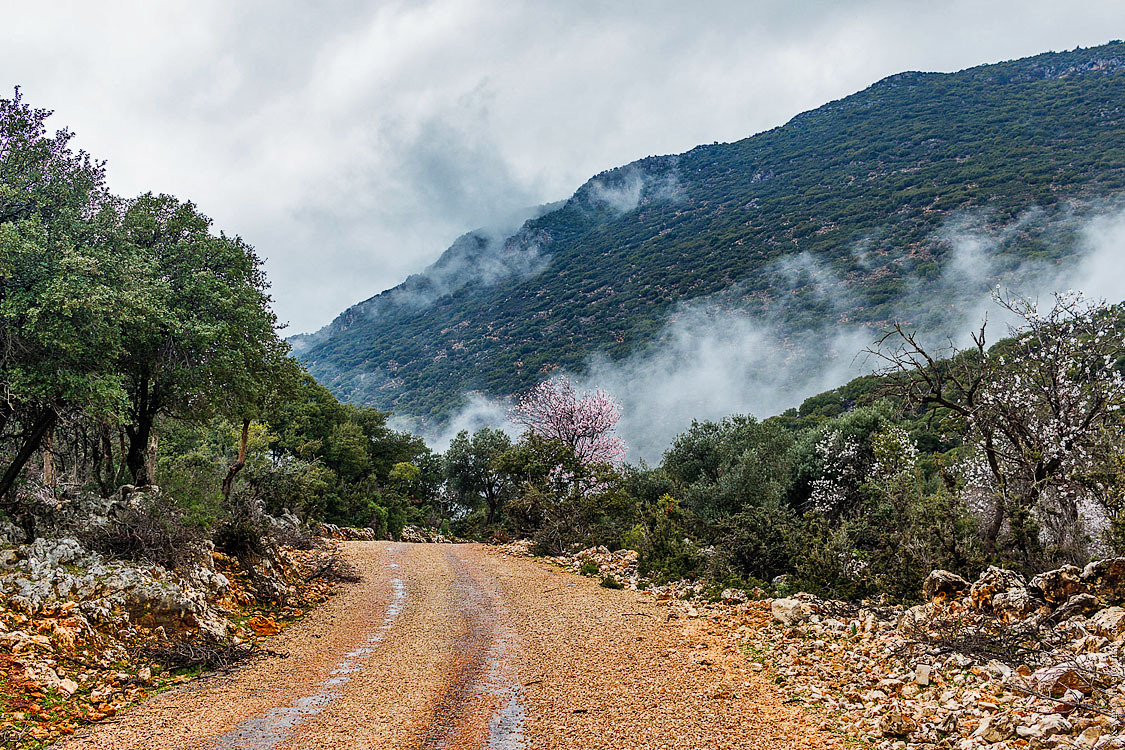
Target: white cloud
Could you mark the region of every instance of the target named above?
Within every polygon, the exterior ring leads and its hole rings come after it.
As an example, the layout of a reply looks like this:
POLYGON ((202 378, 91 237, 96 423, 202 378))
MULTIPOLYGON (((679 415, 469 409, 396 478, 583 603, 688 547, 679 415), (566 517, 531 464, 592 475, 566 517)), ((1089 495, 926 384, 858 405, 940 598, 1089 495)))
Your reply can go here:
MULTIPOLYGON (((682 305, 669 319, 655 345, 622 360, 591 359, 584 375, 574 378, 580 391, 603 388, 620 402, 623 415, 617 431, 629 446, 629 459, 657 462, 676 436, 690 427, 692 420, 717 420, 731 414, 750 414, 763 419, 800 405, 805 398, 836 387, 861 374, 878 369, 881 362, 865 353, 880 333, 875 327, 838 323, 839 316, 855 306, 846 282, 809 255, 782 260, 772 269, 794 284, 809 284, 831 311, 820 328, 795 330, 784 321, 786 293, 769 316, 751 316, 713 298, 682 305)), ((1125 300, 1125 209, 1106 207, 1091 216, 1049 216, 1035 208, 1007 225, 989 226, 981 215, 955 217, 937 236, 952 252, 936 285, 907 289, 895 306, 907 325, 922 323, 920 337, 937 350, 952 340, 965 347, 987 314, 989 342, 1005 336, 1014 320, 992 301, 991 292, 999 282, 1006 291, 1047 301, 1052 292, 1072 289, 1115 303, 1125 300), (1076 230, 1075 259, 1061 265, 1045 261, 1025 261, 1013 266, 998 258, 1001 242, 1018 240, 1020 231, 1047 225, 1076 230)), ((502 404, 473 394, 465 407, 441 433, 427 439, 434 449, 443 449, 457 430, 497 424, 514 433, 502 404)))
POLYGON ((0 66, 8 86, 23 85, 29 102, 57 110, 57 123, 78 131, 77 144, 108 160, 111 184, 125 195, 153 188, 193 199, 227 231, 241 234, 265 255, 281 319, 292 321, 294 331, 316 329, 340 310, 427 266, 458 234, 528 205, 563 198, 593 174, 646 155, 679 152, 703 142, 734 140, 780 124, 790 117, 904 69, 952 70, 984 62, 1103 42, 1120 21, 1118 3, 1107 1, 1068 6, 1054 2, 786 2, 513 2, 509 0, 453 0, 313 3, 203 0, 191 4, 46 0, 8 5, 0 25, 0 66))

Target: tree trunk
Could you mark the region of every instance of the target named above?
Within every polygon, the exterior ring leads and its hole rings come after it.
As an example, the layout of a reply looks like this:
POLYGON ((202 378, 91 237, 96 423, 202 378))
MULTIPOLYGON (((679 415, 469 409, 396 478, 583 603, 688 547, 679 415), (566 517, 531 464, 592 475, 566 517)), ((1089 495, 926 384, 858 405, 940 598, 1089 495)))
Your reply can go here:
POLYGON ((23 469, 40 446, 44 438, 54 425, 58 416, 53 408, 47 408, 40 413, 23 443, 2 477, 0 477, 0 498, 6 495, 15 483, 23 469))
POLYGON ((93 476, 96 484, 103 497, 107 496, 109 492, 107 477, 110 476, 106 471, 105 465, 107 460, 105 453, 106 446, 101 431, 101 425, 95 425, 94 429, 95 433, 91 442, 91 457, 93 476))
POLYGON ((982 430, 984 441, 984 453, 990 470, 999 489, 999 493, 994 499, 993 516, 985 530, 985 538, 990 548, 994 547, 1007 514, 1006 502, 1007 484, 1005 476, 1001 468, 992 434, 982 430))
POLYGON ((0 433, 1 435, 9 420, 14 415, 14 407, 5 400, 0 401, 0 433))
POLYGON ((127 472, 129 471, 127 460, 128 452, 128 445, 127 432, 124 427, 118 427, 117 436, 120 458, 117 462, 114 473, 114 483, 119 485, 123 483, 127 472))
POLYGON ((156 463, 158 447, 158 435, 154 432, 150 434, 146 449, 143 469, 144 483, 146 485, 151 486, 156 484, 156 463))
POLYGON ((1002 496, 997 495, 994 499, 993 508, 993 512, 988 524, 985 529, 984 537, 990 548, 994 547, 1006 516, 1006 508, 1004 500, 1002 496))
POLYGON ((133 480, 134 484, 143 484, 143 475, 145 464, 145 455, 151 433, 151 422, 141 419, 137 425, 127 425, 125 431, 128 438, 128 448, 125 459, 126 464, 133 480))
POLYGON ((53 495, 58 482, 57 471, 53 449, 54 447, 54 429, 50 428, 44 435, 42 441, 42 482, 45 486, 53 495))
POLYGON ((228 471, 222 483, 222 492, 224 500, 229 500, 230 495, 235 477, 245 464, 246 455, 249 432, 250 420, 244 418, 242 427, 240 443, 237 461, 228 467, 228 471))
POLYGON ((116 478, 116 469, 114 464, 113 449, 109 426, 102 422, 98 427, 100 434, 96 435, 94 440, 95 450, 95 476, 104 497, 116 488, 112 486, 116 478))
POLYGON ((494 523, 499 504, 499 494, 494 488, 491 483, 487 483, 485 490, 485 499, 488 510, 486 522, 489 527, 494 523))
POLYGON ((140 384, 135 407, 134 424, 124 426, 128 440, 128 450, 125 456, 125 462, 135 484, 144 484, 147 479, 146 472, 146 462, 157 409, 151 397, 150 385, 146 377, 140 384))

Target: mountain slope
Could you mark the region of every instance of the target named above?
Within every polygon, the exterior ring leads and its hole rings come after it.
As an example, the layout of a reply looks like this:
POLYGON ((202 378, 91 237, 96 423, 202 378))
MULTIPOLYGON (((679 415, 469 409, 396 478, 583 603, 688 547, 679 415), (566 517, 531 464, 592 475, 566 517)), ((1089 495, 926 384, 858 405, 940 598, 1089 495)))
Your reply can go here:
MULTIPOLYGON (((446 279, 421 302, 407 291, 434 283, 418 277, 345 311, 300 351, 311 373, 342 398, 437 420, 450 413, 469 389, 500 397, 520 391, 559 366, 580 371, 593 353, 619 359, 653 344, 683 302, 697 299, 767 317, 789 332, 843 321, 877 324, 904 314, 922 324, 941 320, 959 301, 933 295, 954 254, 945 233, 953 223, 971 220, 995 240, 988 250, 994 276, 1032 259, 1055 264, 1072 252, 1073 219, 1125 188, 1125 44, 1118 42, 1100 47, 1044 55, 947 74, 905 72, 798 117, 781 127, 734 143, 701 146, 681 155, 649 158, 600 174, 585 184, 564 205, 535 218, 486 253, 504 272, 470 275, 455 284, 446 279)), ((434 267, 449 266, 472 250, 472 235, 465 236, 434 267)))

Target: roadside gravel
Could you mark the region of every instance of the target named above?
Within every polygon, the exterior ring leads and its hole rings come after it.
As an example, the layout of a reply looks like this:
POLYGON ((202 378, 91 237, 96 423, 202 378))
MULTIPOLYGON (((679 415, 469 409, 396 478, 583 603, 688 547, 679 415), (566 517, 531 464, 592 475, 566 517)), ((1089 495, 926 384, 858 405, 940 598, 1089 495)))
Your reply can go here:
POLYGON ((148 701, 109 724, 67 741, 61 748, 158 748, 166 750, 220 748, 464 748, 588 750, 599 748, 758 748, 835 747, 839 740, 824 732, 755 672, 727 636, 705 621, 672 619, 669 608, 635 592, 609 590, 543 562, 506 556, 482 546, 354 542, 343 545, 364 578, 270 641, 271 649, 289 656, 264 658, 231 674, 199 680, 148 701))

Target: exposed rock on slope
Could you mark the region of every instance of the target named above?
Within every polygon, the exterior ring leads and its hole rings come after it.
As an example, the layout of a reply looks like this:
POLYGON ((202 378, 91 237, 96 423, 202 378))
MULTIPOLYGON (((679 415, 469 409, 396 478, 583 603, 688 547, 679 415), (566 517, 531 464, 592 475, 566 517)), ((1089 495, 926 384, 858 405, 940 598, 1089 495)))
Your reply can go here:
MULTIPOLYGON (((272 548, 268 557, 237 560, 209 549, 192 556, 193 565, 173 571, 156 564, 113 560, 84 548, 74 537, 39 538, 30 543, 0 549, 0 747, 20 747, 70 733, 81 723, 99 721, 144 696, 155 687, 188 678, 174 676, 174 667, 217 665, 250 654, 255 636, 276 634, 287 620, 330 594, 341 573, 332 547, 307 550, 272 548)), ((104 505, 103 521, 114 513, 126 492, 104 505)))
POLYGON ((909 608, 863 608, 807 597, 772 601, 773 623, 762 626, 762 602, 710 613, 731 622, 741 640, 774 670, 784 688, 814 710, 824 711, 845 734, 867 739, 881 748, 1125 748, 1125 609, 1121 608, 1125 558, 1093 562, 1084 570, 1068 566, 1027 579, 1012 571, 990 567, 973 584, 947 571, 935 571, 926 579, 926 603, 909 608), (801 616, 793 617, 790 602, 801 604, 801 616))

